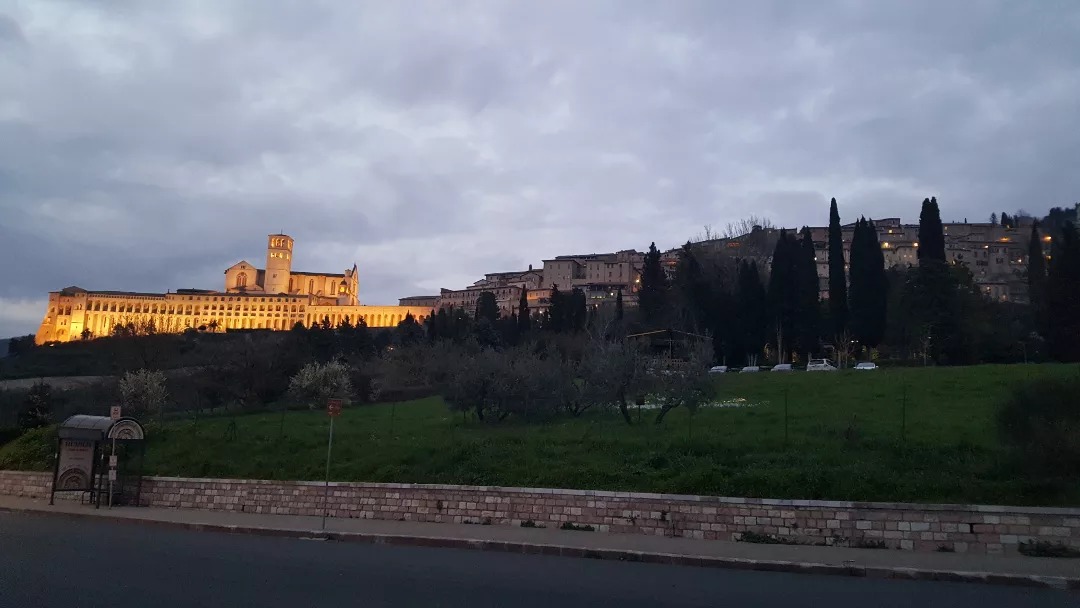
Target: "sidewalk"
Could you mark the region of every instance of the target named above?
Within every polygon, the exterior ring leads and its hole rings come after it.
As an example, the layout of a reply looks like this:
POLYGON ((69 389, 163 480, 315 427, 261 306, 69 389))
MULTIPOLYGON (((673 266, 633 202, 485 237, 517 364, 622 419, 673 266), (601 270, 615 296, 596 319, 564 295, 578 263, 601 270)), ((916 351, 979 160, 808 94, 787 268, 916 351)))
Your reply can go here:
POLYGON ((326 519, 326 531, 322 531, 320 517, 270 515, 187 509, 137 508, 129 507, 97 509, 64 500, 50 507, 46 500, 0 496, 0 511, 23 512, 173 526, 185 529, 402 545, 457 548, 740 569, 796 572, 901 579, 992 583, 1080 590, 1080 560, 1013 556, 994 556, 947 553, 919 553, 895 550, 759 544, 549 529, 357 519, 326 519))

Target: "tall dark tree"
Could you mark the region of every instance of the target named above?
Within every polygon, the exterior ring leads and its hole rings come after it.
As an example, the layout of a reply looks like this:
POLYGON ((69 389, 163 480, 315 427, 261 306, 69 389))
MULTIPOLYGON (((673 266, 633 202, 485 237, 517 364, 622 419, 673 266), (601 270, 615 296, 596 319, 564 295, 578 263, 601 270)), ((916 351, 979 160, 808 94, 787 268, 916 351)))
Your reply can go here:
POLYGON ((921 210, 918 234, 918 260, 920 265, 928 263, 939 262, 944 264, 946 260, 943 227, 940 215, 940 211, 936 198, 924 199, 921 210))
POLYGON ((347 325, 344 324, 337 329, 337 338, 339 345, 340 351, 345 354, 349 354, 365 356, 371 354, 374 349, 374 341, 367 325, 363 318, 360 316, 354 326, 351 322, 347 325))
POLYGON ((499 335, 502 343, 508 345, 514 345, 518 344, 520 335, 519 330, 519 320, 516 312, 511 312, 510 317, 501 317, 496 324, 499 335))
POLYGON ((990 217, 990 224, 995 226, 998 225, 998 218, 996 213, 992 213, 990 217))
POLYGON ((862 217, 856 225, 851 247, 851 284, 850 294, 851 328, 854 336, 862 345, 873 348, 879 344, 885 333, 888 294, 887 289, 887 280, 881 248, 874 225, 862 217))
POLYGON ((574 287, 568 296, 563 296, 568 298, 568 322, 566 325, 567 329, 576 332, 584 331, 588 319, 587 304, 587 299, 583 290, 574 287))
POLYGON ((805 227, 802 230, 797 262, 798 296, 798 349, 808 358, 819 351, 820 312, 820 282, 818 277, 815 245, 809 228, 805 227))
POLYGON ((830 206, 830 219, 828 235, 829 283, 829 309, 833 332, 837 335, 842 334, 847 327, 848 317, 848 301, 842 229, 836 199, 832 198, 830 206))
POLYGON ((623 300, 622 289, 619 289, 617 293, 615 305, 615 321, 622 321, 624 318, 624 304, 623 300))
POLYGON ((750 364, 749 358, 759 355, 767 339, 768 326, 766 306, 767 297, 756 262, 743 260, 739 266, 735 307, 735 347, 732 351, 733 361, 740 361, 750 364))
POLYGON ((1080 361, 1080 234, 1073 222, 1066 222, 1063 226, 1061 237, 1054 242, 1049 268, 1046 290, 1046 307, 1048 323, 1053 329, 1047 337, 1050 355, 1058 360, 1071 362, 1080 361))
POLYGON ((404 319, 397 324, 394 333, 394 339, 396 343, 402 346, 408 346, 418 344, 423 340, 424 334, 423 328, 422 328, 410 311, 405 315, 404 319))
POLYGON ((666 276, 661 260, 661 254, 653 242, 644 258, 640 279, 641 283, 638 297, 640 310, 643 322, 649 327, 655 328, 662 324, 668 293, 668 284, 666 276))
POLYGON ((446 308, 440 308, 434 316, 433 323, 433 327, 436 339, 453 339, 449 315, 446 308))
POLYGON ((688 242, 679 250, 673 284, 675 299, 677 303, 677 322, 683 329, 696 333, 701 333, 712 324, 710 312, 713 306, 711 288, 698 254, 692 243, 688 242))
POLYGON ((475 316, 475 320, 486 319, 494 325, 499 316, 499 308, 495 294, 489 291, 482 291, 479 295, 476 305, 475 316))
POLYGON ((1046 262, 1042 247, 1038 221, 1032 224, 1028 253, 1028 281, 1030 306, 1035 320, 1037 330, 1045 335, 1047 329, 1046 322, 1046 262))
POLYGON ((1011 217, 1007 213, 1003 212, 1001 215, 1001 226, 1007 228, 1013 228, 1013 221, 1011 217))
POLYGON ((1077 206, 1070 208, 1055 207, 1050 209, 1047 215, 1040 224, 1040 231, 1045 236, 1050 236, 1053 242, 1060 239, 1065 222, 1071 222, 1076 225, 1080 225, 1080 203, 1077 206))
POLYGON ((776 342, 779 361, 787 361, 797 337, 796 330, 799 308, 798 269, 798 255, 800 247, 794 236, 782 229, 773 253, 767 297, 769 320, 772 327, 772 337, 776 342))
POLYGON ((528 333, 531 327, 531 320, 528 302, 528 288, 523 285, 519 299, 518 308, 516 314, 517 331, 518 335, 522 336, 528 333))
POLYGON ((553 283, 550 294, 550 300, 546 318, 543 329, 557 333, 565 331, 568 327, 569 305, 564 294, 559 290, 557 285, 553 283))

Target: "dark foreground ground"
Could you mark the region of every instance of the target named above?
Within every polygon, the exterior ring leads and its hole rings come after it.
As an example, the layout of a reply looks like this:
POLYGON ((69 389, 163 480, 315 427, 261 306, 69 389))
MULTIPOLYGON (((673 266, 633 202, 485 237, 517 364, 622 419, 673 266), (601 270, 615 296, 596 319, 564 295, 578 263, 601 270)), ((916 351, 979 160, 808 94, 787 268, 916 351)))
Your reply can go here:
POLYGON ((0 607, 94 606, 167 608, 174 606, 436 606, 621 606, 826 606, 833 608, 873 606, 970 607, 1038 606, 1048 608, 1080 605, 1080 597, 1066 592, 972 584, 873 580, 844 577, 737 571, 457 550, 366 545, 185 531, 128 524, 57 518, 0 512, 0 607))

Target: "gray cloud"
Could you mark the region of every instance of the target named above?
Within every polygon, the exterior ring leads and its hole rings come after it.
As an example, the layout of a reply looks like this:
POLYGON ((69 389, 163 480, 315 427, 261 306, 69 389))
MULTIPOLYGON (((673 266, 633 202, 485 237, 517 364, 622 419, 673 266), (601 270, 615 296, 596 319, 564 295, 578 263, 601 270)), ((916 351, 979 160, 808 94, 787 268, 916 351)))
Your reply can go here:
POLYGON ((1003 1, 873 3, 780 1, 747 3, 622 1, 337 3, 304 1, 199 3, 73 2, 0 2, 0 254, 6 262, 0 287, 0 336, 35 330, 26 312, 49 291, 74 283, 89 288, 157 290, 219 286, 223 269, 240 258, 261 263, 264 234, 285 229, 297 239, 296 266, 337 271, 356 262, 361 270, 361 297, 371 304, 470 283, 485 272, 518 268, 561 253, 676 246, 702 229, 755 213, 785 225, 823 224, 829 196, 838 197, 843 215, 916 219, 921 198, 936 193, 947 219, 979 219, 1020 206, 1037 212, 1076 200, 1080 179, 1069 161, 1080 156, 1080 6, 1066 0, 1024 4, 1003 1))

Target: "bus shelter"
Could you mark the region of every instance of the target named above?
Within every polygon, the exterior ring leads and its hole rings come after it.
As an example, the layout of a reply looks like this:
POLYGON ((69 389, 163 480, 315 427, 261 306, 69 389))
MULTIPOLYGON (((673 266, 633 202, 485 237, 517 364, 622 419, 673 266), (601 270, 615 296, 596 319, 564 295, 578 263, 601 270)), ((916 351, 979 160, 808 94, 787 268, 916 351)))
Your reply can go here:
POLYGON ((145 434, 142 426, 135 418, 123 417, 116 419, 103 416, 73 415, 60 425, 57 432, 57 448, 50 504, 54 504, 55 495, 59 492, 82 492, 99 508, 104 497, 109 505, 138 505, 141 492, 142 472, 145 447, 145 434))

